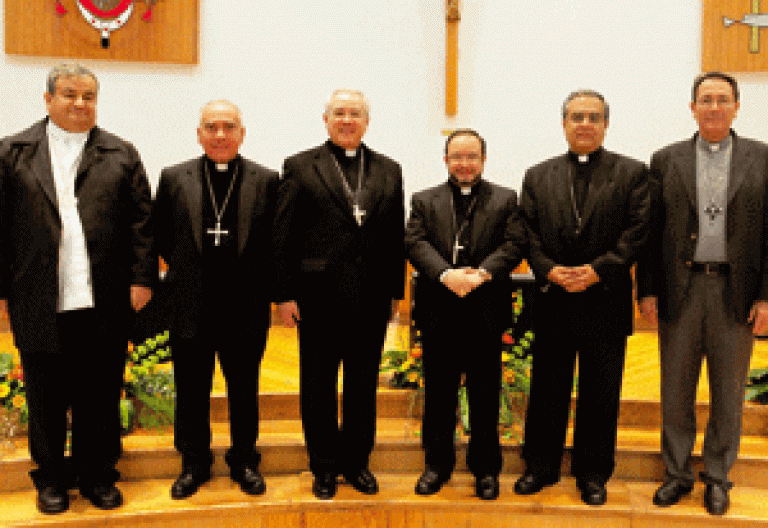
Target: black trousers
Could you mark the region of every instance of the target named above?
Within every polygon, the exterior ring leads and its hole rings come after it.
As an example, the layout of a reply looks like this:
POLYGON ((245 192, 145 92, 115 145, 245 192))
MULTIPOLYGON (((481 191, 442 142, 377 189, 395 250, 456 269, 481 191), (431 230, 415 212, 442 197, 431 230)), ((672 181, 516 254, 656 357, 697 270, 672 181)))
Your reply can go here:
MULTIPOLYGON (((211 448, 210 398, 217 354, 226 384, 228 398, 231 444, 226 454, 226 462, 233 468, 245 466, 257 468, 260 461, 260 455, 255 446, 258 436, 259 408, 258 404, 260 363, 263 356, 269 330, 265 327, 263 332, 244 336, 240 339, 217 339, 215 335, 188 339, 172 336, 174 375, 177 394, 174 430, 175 447, 182 456, 182 466, 185 471, 208 471, 213 459, 211 448)), ((228 332, 217 325, 219 335, 228 332)))
POLYGON ((309 458, 309 468, 315 474, 353 472, 366 467, 374 445, 376 426, 376 401, 379 367, 382 349, 391 308, 389 300, 351 304, 326 300, 300 301, 299 306, 301 318, 299 325, 300 367, 300 400, 302 421, 309 458), (343 379, 342 416, 339 422, 338 401, 339 366, 343 363, 343 379), (343 332, 339 332, 339 314, 343 314, 343 332))
POLYGON ((456 460, 454 442, 457 419, 458 391, 462 373, 466 373, 466 384, 469 409, 470 435, 467 456, 467 464, 471 472, 478 478, 488 474, 498 475, 501 469, 502 461, 498 430, 501 369, 501 331, 484 328, 459 318, 448 318, 454 324, 438 325, 422 330, 423 359, 425 387, 425 401, 422 431, 422 444, 425 454, 425 463, 442 477, 448 479, 454 468, 456 460))
POLYGON ((626 348, 626 336, 603 324, 604 318, 591 318, 575 306, 564 306, 561 311, 555 310, 547 314, 551 322, 546 329, 536 328, 530 396, 525 423, 525 440, 522 456, 526 463, 526 470, 559 480, 569 415, 576 354, 579 358, 578 381, 578 396, 574 424, 574 439, 571 470, 577 480, 607 482, 614 470, 616 437, 620 395, 626 348))
POLYGON ((107 326, 96 308, 64 312, 56 316, 60 352, 19 350, 24 371, 29 413, 29 443, 32 460, 38 466, 29 473, 38 489, 48 485, 71 486, 76 480, 82 489, 116 482, 119 476, 115 468, 121 452, 119 409, 127 345, 127 338, 111 326, 107 326), (65 460, 68 408, 72 419, 71 460, 65 460))

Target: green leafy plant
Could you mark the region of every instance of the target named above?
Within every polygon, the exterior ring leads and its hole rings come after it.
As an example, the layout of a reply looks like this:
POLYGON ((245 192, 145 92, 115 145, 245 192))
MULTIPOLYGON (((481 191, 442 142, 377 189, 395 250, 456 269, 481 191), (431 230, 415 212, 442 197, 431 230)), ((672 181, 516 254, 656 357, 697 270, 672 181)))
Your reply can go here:
POLYGON ((745 399, 748 401, 753 401, 757 403, 766 404, 768 403, 768 368, 764 368, 760 369, 751 369, 748 376, 748 380, 745 392, 745 399))
MULTIPOLYGON (((172 425, 174 421, 176 394, 172 368, 158 368, 161 364, 171 360, 171 348, 168 344, 170 337, 167 331, 154 337, 135 347, 129 343, 130 360, 126 365, 124 379, 124 389, 127 397, 133 398, 137 402, 136 409, 138 422, 141 427, 150 428, 156 428, 172 425)), ((131 413, 130 406, 123 404, 121 408, 121 414, 126 422, 131 413)))

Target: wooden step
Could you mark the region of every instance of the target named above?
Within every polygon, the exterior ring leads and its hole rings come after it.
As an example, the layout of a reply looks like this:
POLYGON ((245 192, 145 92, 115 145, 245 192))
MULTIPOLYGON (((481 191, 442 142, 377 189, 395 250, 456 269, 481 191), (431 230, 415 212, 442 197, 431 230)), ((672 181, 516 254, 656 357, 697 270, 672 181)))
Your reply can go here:
POLYGON ((31 491, 0 494, 0 525, 15 528, 51 527, 72 528, 110 527, 219 528, 227 526, 276 528, 365 527, 388 528, 457 527, 488 528, 492 527, 521 528, 548 526, 623 528, 726 527, 751 528, 768 524, 768 490, 736 486, 731 493, 732 507, 724 517, 714 517, 707 514, 703 505, 703 486, 697 485, 691 495, 682 499, 678 505, 663 509, 652 505, 652 496, 657 484, 629 482, 614 478, 608 485, 608 502, 599 508, 582 504, 573 479, 567 478, 535 495, 523 497, 513 494, 513 484, 518 475, 504 475, 501 479, 501 495, 497 501, 481 501, 474 496, 473 480, 468 474, 456 474, 437 495, 423 497, 416 496, 412 489, 419 473, 378 474, 381 492, 373 496, 362 495, 342 482, 333 501, 319 501, 311 493, 311 476, 307 472, 297 475, 268 477, 266 495, 250 498, 226 477, 216 477, 191 498, 178 502, 169 498, 171 479, 162 479, 120 483, 126 504, 117 510, 105 511, 97 509, 75 492, 71 493, 71 509, 54 517, 41 514, 35 508, 35 493, 31 491))
MULTIPOLYGON (((415 390, 382 388, 377 393, 377 417, 382 418, 417 418, 421 417, 422 403, 415 390)), ((641 427, 659 429, 661 422, 661 406, 658 400, 622 400, 620 408, 619 423, 621 427, 641 427)), ((260 395, 260 418, 262 422, 273 420, 300 420, 300 409, 298 393, 267 393, 260 395)), ((746 402, 744 407, 742 427, 744 435, 768 435, 768 405, 764 405, 746 402)), ((227 398, 225 394, 214 394, 211 399, 211 422, 228 422, 227 398)), ((697 426, 699 431, 705 430, 709 412, 709 403, 699 401, 696 405, 697 426)), ((571 405, 575 411, 575 398, 571 405)))
MULTIPOLYGON (((124 437, 124 453, 118 465, 123 480, 130 481, 176 477, 180 470, 180 458, 174 449, 172 431, 140 431, 124 437)), ((422 470, 424 461, 421 445, 419 420, 410 418, 391 419, 379 419, 376 445, 371 460, 372 471, 385 473, 418 472, 422 470)), ((273 420, 262 422, 259 445, 262 456, 261 471, 268 475, 290 475, 306 471, 308 464, 300 422, 296 420, 273 420)), ((662 481, 664 474, 664 467, 659 450, 660 440, 659 430, 621 427, 618 436, 615 477, 626 480, 649 481, 662 481)), ((743 436, 739 457, 731 473, 732 480, 737 484, 768 490, 768 438, 760 436, 743 436)), ((0 460, 0 491, 13 491, 31 489, 28 473, 31 467, 25 440, 20 440, 15 451, 0 460)), ((214 475, 228 476, 228 469, 223 460, 225 451, 229 445, 229 433, 227 424, 213 424, 212 448, 215 456, 214 475)), ((522 473, 524 467, 520 457, 520 446, 514 441, 504 440, 503 445, 504 474, 522 473)), ((462 437, 457 440, 457 472, 467 471, 465 461, 467 439, 462 437)), ((701 469, 700 453, 702 436, 700 432, 694 450, 694 467, 697 472, 701 469)), ((565 452, 563 474, 568 475, 570 466, 569 453, 565 452)), ((568 443, 572 439, 569 430, 568 443)))

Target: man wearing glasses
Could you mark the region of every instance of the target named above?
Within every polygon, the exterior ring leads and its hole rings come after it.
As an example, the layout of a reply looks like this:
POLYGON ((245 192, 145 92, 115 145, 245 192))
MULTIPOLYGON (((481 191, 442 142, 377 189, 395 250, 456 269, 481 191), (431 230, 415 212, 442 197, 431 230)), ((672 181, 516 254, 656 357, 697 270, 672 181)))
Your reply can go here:
POLYGON ((424 349, 425 401, 422 435, 426 469, 416 484, 416 493, 422 495, 435 494, 451 476, 456 461, 454 443, 458 394, 462 373, 466 374, 471 434, 467 454, 467 465, 475 477, 475 494, 483 500, 497 499, 499 492, 498 476, 502 463, 498 432, 501 367, 500 335, 511 323, 511 286, 508 275, 522 260, 525 244, 525 229, 519 215, 516 192, 485 180, 482 176, 486 154, 485 140, 473 129, 458 129, 446 139, 444 159, 449 173, 447 182, 415 194, 406 230, 406 246, 412 263, 419 272, 416 319, 422 335, 424 349))
POLYGON ((589 89, 569 94, 562 107, 563 126, 570 151, 532 167, 525 175, 522 192, 522 210, 528 227, 529 247, 528 261, 536 277, 534 324, 536 342, 532 372, 532 384, 525 427, 525 443, 522 454, 526 466, 525 471, 515 485, 515 492, 524 495, 535 493, 559 480, 569 414, 575 359, 579 356, 579 381, 571 468, 584 503, 597 506, 607 501, 606 483, 613 473, 618 410, 627 336, 632 333, 633 315, 631 268, 646 240, 649 216, 649 194, 646 166, 640 162, 606 150, 602 146, 608 123, 609 108, 602 95, 589 89))
POLYGON ((705 504, 709 514, 723 515, 729 507, 729 471, 735 461, 739 447, 744 389, 753 346, 753 334, 763 334, 768 328, 768 263, 766 196, 768 189, 768 145, 737 136, 730 128, 739 108, 739 94, 736 79, 716 71, 700 75, 693 84, 691 108, 699 130, 692 138, 675 143, 656 152, 651 158, 652 222, 649 250, 638 266, 638 294, 641 312, 654 321, 658 319, 661 369, 662 429, 662 454, 666 468, 665 482, 654 494, 655 505, 672 506, 691 491, 695 477, 691 467, 691 454, 696 434, 695 397, 703 356, 707 359, 711 409, 702 451, 705 470, 700 476, 706 484, 705 504))

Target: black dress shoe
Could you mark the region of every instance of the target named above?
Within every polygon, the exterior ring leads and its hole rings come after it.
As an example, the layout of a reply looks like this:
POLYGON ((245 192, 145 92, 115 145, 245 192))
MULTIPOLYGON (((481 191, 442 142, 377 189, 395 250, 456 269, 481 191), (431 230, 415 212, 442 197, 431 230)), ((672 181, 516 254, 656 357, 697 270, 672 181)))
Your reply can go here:
POLYGON ((345 472, 344 477, 347 482, 352 485, 353 488, 362 493, 369 494, 376 494, 379 490, 377 482, 374 475, 370 472, 368 468, 364 468, 356 472, 346 473, 345 472))
POLYGON ((557 479, 533 473, 524 473, 516 482, 514 486, 515 493, 522 495, 528 495, 537 493, 545 487, 556 483, 557 479))
POLYGON ((92 487, 80 488, 81 495, 89 499, 92 504, 98 508, 107 510, 117 508, 123 504, 123 496, 119 489, 113 484, 100 484, 92 487))
POLYGON ((727 511, 730 505, 729 494, 729 490, 727 486, 717 483, 711 483, 706 486, 704 498, 706 508, 709 513, 713 515, 724 515, 727 511))
POLYGON ((238 483, 243 492, 250 495, 261 495, 265 493, 266 489, 266 485, 265 480, 259 472, 247 466, 243 466, 243 467, 232 469, 230 473, 231 477, 234 482, 238 483))
POLYGON ((441 477, 438 473, 431 469, 427 469, 422 474, 416 483, 415 490, 416 494, 423 495, 431 495, 438 492, 446 481, 447 479, 441 477))
POLYGON ((595 506, 599 506, 605 504, 607 497, 607 491, 604 483, 593 481, 588 481, 579 485, 582 501, 588 505, 595 506))
POLYGON ((327 500, 334 497, 337 489, 336 474, 332 473, 322 473, 314 475, 314 479, 312 489, 313 494, 319 499, 327 500))
POLYGON ((210 472, 207 473, 186 471, 180 475, 172 485, 170 493, 173 499, 184 499, 189 497, 196 493, 200 487, 211 478, 210 472))
POLYGON ((494 475, 486 475, 476 480, 475 491, 478 497, 483 500, 495 500, 499 495, 499 484, 498 477, 494 475))
POLYGON ((56 486, 46 486, 38 491, 36 503, 38 509, 41 513, 50 514, 60 513, 66 511, 69 507, 69 497, 67 491, 56 486))
POLYGON ((684 480, 675 478, 672 478, 665 481, 655 492, 653 498, 653 502, 655 505, 664 507, 676 504, 684 496, 690 493, 693 488, 693 484, 684 480))

